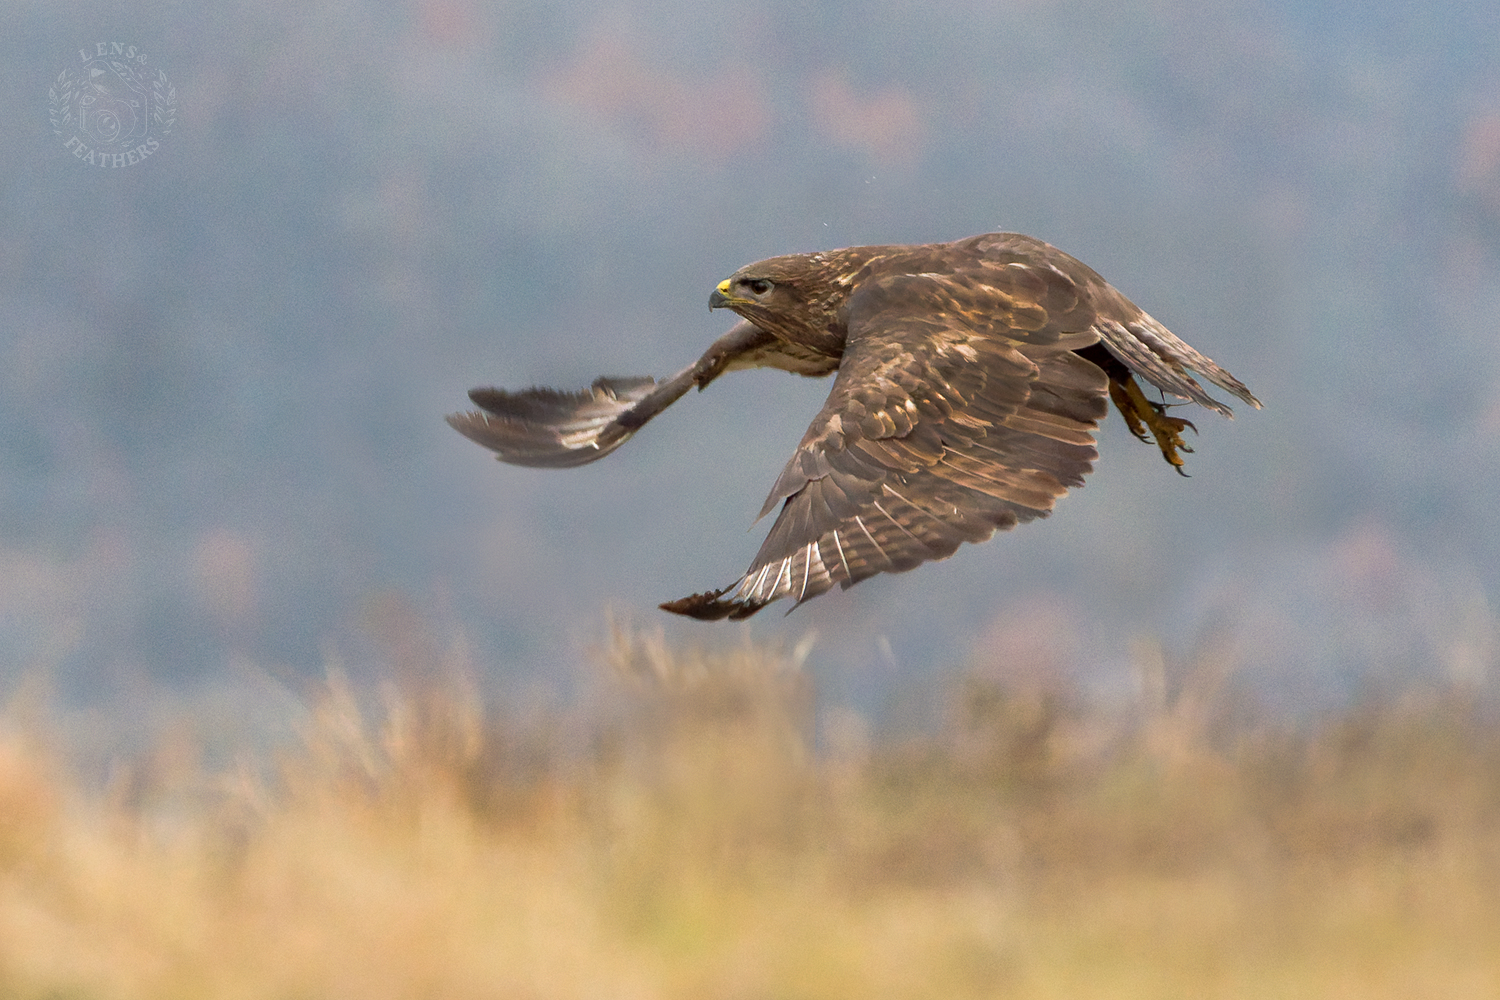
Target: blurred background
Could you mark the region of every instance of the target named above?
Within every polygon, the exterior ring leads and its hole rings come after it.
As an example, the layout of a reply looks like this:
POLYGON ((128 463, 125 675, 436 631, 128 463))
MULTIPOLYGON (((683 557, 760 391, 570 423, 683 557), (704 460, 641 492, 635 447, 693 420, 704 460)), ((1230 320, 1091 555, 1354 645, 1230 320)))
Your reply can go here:
POLYGON ((0 200, 0 691, 41 672, 69 702, 127 716, 132 697, 165 689, 251 715, 260 678, 307 677, 359 652, 393 605, 456 637, 489 685, 560 687, 614 614, 665 628, 669 641, 719 643, 742 627, 667 620, 655 604, 736 579, 761 542, 754 512, 829 387, 776 372, 739 373, 680 403, 611 459, 561 473, 505 467, 442 423, 474 385, 580 387, 599 374, 666 376, 692 360, 730 321, 704 308, 713 284, 745 263, 778 253, 1020 230, 1067 249, 1249 385, 1267 405, 1229 422, 1203 412, 1185 480, 1109 417, 1095 474, 1048 519, 907 575, 880 577, 782 616, 774 606, 745 626, 755 640, 801 647, 824 696, 876 712, 892 694, 964 668, 1010 676, 1061 671, 1102 692, 1132 683, 1129 664, 1143 640, 1185 660, 1212 649, 1276 705, 1315 705, 1413 674, 1477 682, 1495 662, 1500 452, 1500 8, 1472 0, 1428 8, 1399 3, 954 2, 933 7, 865 0, 614 3, 442 0, 6 5, 0 74, 4 198, 0 200), (146 163, 106 170, 75 159, 49 122, 49 87, 97 41, 135 44, 177 90, 176 123, 146 163))

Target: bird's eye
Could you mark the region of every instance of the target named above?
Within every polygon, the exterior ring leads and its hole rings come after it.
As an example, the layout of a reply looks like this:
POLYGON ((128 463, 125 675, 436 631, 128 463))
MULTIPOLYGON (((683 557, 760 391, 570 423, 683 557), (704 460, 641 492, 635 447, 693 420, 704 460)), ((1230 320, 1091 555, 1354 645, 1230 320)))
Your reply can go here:
POLYGON ((742 284, 755 295, 763 295, 769 291, 772 286, 772 282, 766 279, 743 279, 742 284))

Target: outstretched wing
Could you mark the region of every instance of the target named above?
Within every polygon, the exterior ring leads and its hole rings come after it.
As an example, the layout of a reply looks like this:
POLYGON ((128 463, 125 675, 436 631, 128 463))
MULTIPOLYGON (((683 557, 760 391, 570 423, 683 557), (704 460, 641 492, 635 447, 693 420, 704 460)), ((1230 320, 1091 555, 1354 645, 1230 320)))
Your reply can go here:
POLYGON ((717 340, 695 363, 660 384, 650 377, 600 377, 586 390, 571 392, 539 387, 515 392, 494 388, 476 388, 468 396, 481 409, 447 416, 448 424, 465 436, 497 453, 497 459, 514 465, 559 468, 579 466, 604 457, 629 439, 638 429, 696 385, 702 389, 719 374, 736 368, 769 365, 798 371, 807 365, 799 358, 784 357, 774 337, 743 319, 717 340))
POLYGON ((745 618, 782 596, 800 603, 839 584, 846 588, 879 572, 901 572, 952 554, 962 542, 981 542, 996 532, 1047 514, 1069 487, 1079 486, 1097 456, 1092 432, 1107 409, 1107 378, 1100 368, 1071 352, 1098 341, 1093 308, 1076 284, 1055 268, 1016 261, 980 261, 955 272, 893 275, 863 284, 850 299, 847 346, 829 397, 771 491, 762 515, 782 503, 781 512, 746 574, 726 588, 661 605, 664 609, 702 619, 745 618))
POLYGON ((499 459, 514 465, 561 468, 586 464, 604 456, 628 439, 634 429, 623 425, 620 419, 659 388, 651 377, 600 377, 588 389, 572 392, 539 387, 513 392, 496 388, 479 388, 469 391, 470 400, 481 409, 448 415, 447 422, 464 436, 496 452, 499 459))

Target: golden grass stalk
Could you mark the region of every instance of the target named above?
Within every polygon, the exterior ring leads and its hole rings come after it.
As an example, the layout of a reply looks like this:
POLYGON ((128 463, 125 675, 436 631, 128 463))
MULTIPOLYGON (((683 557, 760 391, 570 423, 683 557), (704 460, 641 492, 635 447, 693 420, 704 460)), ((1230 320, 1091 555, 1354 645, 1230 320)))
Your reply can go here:
POLYGON ((1500 740, 1483 699, 1431 691, 1369 705, 1294 731, 1223 725, 1214 676, 1169 695, 1159 683, 1132 715, 1090 709, 1064 691, 1012 690, 973 677, 955 686, 947 727, 922 737, 872 737, 847 710, 826 716, 820 745, 812 686, 793 655, 745 644, 704 652, 668 648, 658 637, 613 629, 595 699, 568 717, 520 719, 481 706, 471 687, 430 664, 393 684, 372 710, 335 671, 312 700, 303 737, 266 766, 210 774, 179 747, 143 764, 128 789, 94 790, 70 775, 41 723, 0 725, 0 996, 23 998, 657 998, 1274 997, 1500 997, 1500 740))

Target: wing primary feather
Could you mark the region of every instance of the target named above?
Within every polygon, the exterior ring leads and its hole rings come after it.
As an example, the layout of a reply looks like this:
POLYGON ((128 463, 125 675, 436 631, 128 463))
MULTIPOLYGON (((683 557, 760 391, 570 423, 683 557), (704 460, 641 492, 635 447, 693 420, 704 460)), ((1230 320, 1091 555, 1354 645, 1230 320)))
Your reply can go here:
POLYGON ((865 525, 860 515, 855 515, 854 519, 872 545, 881 555, 888 565, 894 566, 894 563, 881 545, 879 544, 865 525))
POLYGON ((927 546, 913 533, 898 521, 876 500, 872 500, 873 506, 878 510, 899 529, 925 550, 927 546))
POLYGON ((733 600, 737 600, 757 592, 765 573, 770 565, 763 566, 759 574, 753 575, 747 573, 735 588, 733 600))
POLYGON ((852 579, 853 575, 848 564, 839 535, 838 529, 834 528, 832 533, 835 544, 838 551, 846 579, 852 579))

